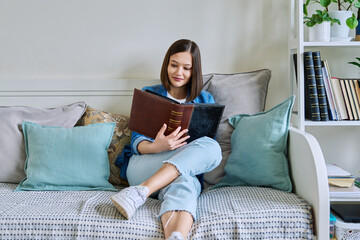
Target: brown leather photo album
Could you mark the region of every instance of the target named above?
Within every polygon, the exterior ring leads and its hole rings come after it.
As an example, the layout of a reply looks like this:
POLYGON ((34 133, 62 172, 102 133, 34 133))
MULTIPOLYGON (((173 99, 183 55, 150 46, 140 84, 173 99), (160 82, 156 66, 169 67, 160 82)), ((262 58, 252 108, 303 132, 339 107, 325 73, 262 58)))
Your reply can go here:
POLYGON ((183 129, 189 129, 188 134, 190 137, 187 142, 190 142, 198 138, 205 136, 214 138, 216 134, 225 106, 223 105, 208 103, 185 103, 181 104, 171 99, 151 91, 143 91, 135 88, 133 98, 130 116, 129 127, 132 130, 154 139, 156 135, 164 123, 168 125, 164 135, 172 133, 179 125, 183 129))

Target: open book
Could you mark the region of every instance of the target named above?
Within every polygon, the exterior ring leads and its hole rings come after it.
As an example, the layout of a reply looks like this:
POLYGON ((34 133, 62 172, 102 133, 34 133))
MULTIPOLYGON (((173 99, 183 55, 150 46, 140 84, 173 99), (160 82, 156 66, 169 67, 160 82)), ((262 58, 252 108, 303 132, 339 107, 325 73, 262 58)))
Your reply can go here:
POLYGON ((168 125, 164 135, 172 133, 177 127, 181 126, 181 129, 189 129, 188 134, 190 137, 187 142, 190 142, 198 138, 205 136, 214 138, 216 134, 225 106, 211 103, 210 104, 200 103, 185 103, 181 104, 171 99, 148 90, 144 91, 135 88, 134 91, 129 123, 129 128, 134 131, 154 139, 156 135, 164 123, 168 125))

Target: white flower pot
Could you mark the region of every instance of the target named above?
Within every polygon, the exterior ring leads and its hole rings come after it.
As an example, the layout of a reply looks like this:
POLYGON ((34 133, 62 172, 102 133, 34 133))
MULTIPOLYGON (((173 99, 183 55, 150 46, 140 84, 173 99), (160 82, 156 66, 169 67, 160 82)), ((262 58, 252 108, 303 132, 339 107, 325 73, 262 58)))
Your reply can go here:
POLYGON ((346 20, 350 17, 352 16, 352 11, 330 11, 329 14, 331 18, 335 18, 340 20, 341 25, 334 23, 331 27, 331 38, 338 39, 345 39, 349 37, 349 28, 346 24, 346 20))
POLYGON ((314 26, 309 28, 309 41, 312 42, 329 42, 330 40, 330 22, 322 22, 324 23, 314 25, 314 26))

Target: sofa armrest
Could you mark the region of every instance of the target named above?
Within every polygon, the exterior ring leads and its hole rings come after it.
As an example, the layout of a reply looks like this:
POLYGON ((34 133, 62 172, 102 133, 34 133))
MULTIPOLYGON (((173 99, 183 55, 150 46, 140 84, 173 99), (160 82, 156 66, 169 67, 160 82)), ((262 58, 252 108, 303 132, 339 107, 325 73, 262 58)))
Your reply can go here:
POLYGON ((321 149, 315 137, 310 134, 291 127, 289 129, 289 140, 288 144, 289 156, 289 165, 293 183, 293 192, 300 196, 311 204, 313 210, 314 228, 314 232, 316 235, 317 239, 329 239, 329 218, 330 210, 328 182, 325 161, 321 149))

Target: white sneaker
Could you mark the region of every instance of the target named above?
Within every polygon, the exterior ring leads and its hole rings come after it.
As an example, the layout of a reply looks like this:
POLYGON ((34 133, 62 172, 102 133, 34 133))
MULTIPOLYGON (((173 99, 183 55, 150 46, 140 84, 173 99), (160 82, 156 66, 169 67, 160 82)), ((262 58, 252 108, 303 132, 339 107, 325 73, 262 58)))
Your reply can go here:
POLYGON ((170 237, 165 240, 184 240, 184 238, 180 232, 175 231, 175 232, 172 233, 170 237))
POLYGON ((149 188, 145 186, 131 186, 122 190, 116 194, 112 196, 111 195, 111 199, 117 209, 126 219, 130 219, 133 215, 138 207, 139 207, 145 203, 147 196, 149 192, 149 188))

